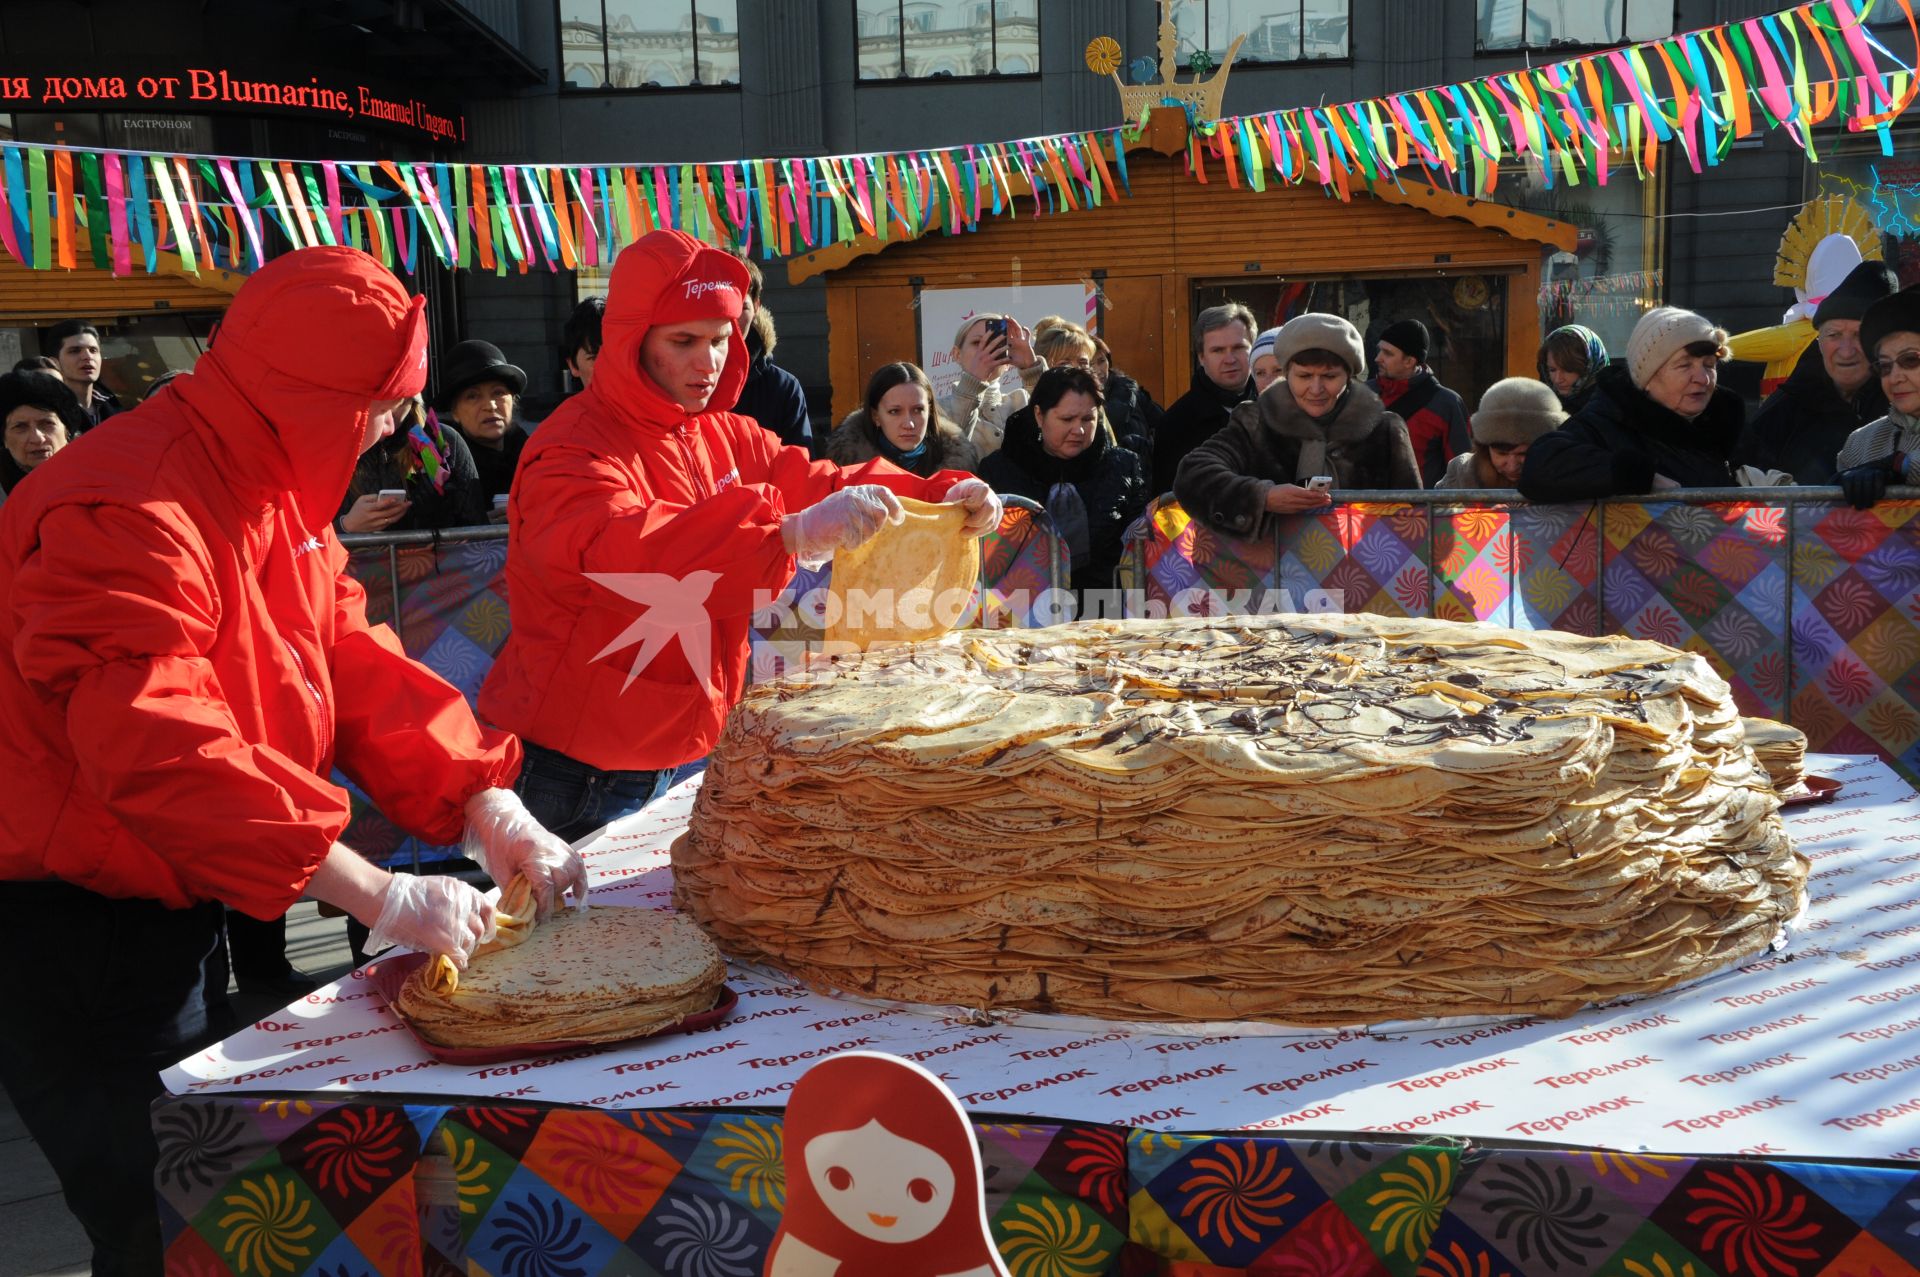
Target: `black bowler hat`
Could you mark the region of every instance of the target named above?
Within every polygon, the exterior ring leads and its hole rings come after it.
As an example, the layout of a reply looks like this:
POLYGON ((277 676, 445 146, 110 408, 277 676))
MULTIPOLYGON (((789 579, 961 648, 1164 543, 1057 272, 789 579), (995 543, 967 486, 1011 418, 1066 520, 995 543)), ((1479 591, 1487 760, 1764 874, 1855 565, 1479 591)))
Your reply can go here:
POLYGON ((1920 332, 1920 288, 1909 287, 1881 299, 1868 307, 1861 320, 1860 345, 1870 361, 1877 358, 1876 346, 1887 336, 1897 332, 1920 332))
POLYGON ((1816 330, 1830 320, 1860 320, 1872 304, 1895 293, 1899 287, 1897 275, 1885 262, 1862 260, 1818 306, 1812 318, 1816 330))
POLYGON ((524 393, 528 378, 522 369, 506 361, 498 346, 482 340, 466 340, 455 345, 447 354, 443 362, 440 390, 437 399, 440 411, 450 411, 455 399, 467 388, 483 381, 498 381, 506 383, 516 398, 524 393))

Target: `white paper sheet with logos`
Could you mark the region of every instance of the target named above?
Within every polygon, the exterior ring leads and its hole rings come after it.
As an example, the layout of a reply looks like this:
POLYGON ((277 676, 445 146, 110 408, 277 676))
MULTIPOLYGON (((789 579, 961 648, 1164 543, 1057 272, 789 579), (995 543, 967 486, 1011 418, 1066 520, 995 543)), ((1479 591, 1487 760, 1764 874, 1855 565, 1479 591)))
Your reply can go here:
MULTIPOLYGON (((1466 1023, 1390 1035, 1289 1033, 1252 1036, 1158 1036, 1116 1024, 1071 1032, 1025 1024, 985 1025, 815 995, 790 983, 736 970, 729 981, 742 997, 733 1019, 701 1033, 481 1068, 432 1062, 361 978, 329 986, 163 1075, 174 1093, 317 1091, 515 1099, 615 1107, 775 1106, 812 1060, 856 1047, 898 1053, 934 1069, 972 1110, 1176 1129, 1369 1130, 1530 1139, 1696 1154, 1739 1152, 1920 1159, 1920 795, 1876 759, 1810 758, 1808 771, 1847 782, 1837 803, 1788 812, 1794 836, 1814 861, 1810 913, 1788 952, 1665 996, 1563 1020, 1466 1023)), ((696 782, 689 782, 587 848, 596 902, 664 907, 671 892, 666 850, 687 822, 696 782)))

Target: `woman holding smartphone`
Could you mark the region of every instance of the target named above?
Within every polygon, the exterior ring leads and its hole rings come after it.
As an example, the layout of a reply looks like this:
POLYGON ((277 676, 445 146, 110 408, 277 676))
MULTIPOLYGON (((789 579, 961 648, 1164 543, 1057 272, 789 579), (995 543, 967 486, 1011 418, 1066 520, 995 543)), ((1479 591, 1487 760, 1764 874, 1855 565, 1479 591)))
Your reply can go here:
POLYGON ((982 313, 967 317, 956 333, 951 354, 960 371, 958 380, 938 397, 939 414, 956 424, 983 460, 1000 447, 1008 420, 1029 402, 1032 388, 1049 364, 1034 352, 1029 331, 1009 315, 982 313), (1022 386, 1009 392, 1000 388, 1000 379, 1009 366, 1018 371, 1022 386))
POLYGON ((1187 511, 1218 531, 1234 537, 1265 536, 1276 516, 1316 511, 1332 503, 1330 489, 1412 490, 1423 487, 1406 427, 1358 377, 1365 365, 1360 335, 1351 323, 1337 315, 1312 313, 1295 317, 1279 330, 1273 346, 1283 372, 1257 399, 1234 408, 1228 424, 1184 459, 1177 474, 1174 491, 1187 511))
POLYGON ((459 431, 443 426, 418 395, 402 404, 393 434, 371 447, 361 458, 334 522, 340 533, 425 530, 478 525, 487 522, 486 502, 474 458, 459 431))

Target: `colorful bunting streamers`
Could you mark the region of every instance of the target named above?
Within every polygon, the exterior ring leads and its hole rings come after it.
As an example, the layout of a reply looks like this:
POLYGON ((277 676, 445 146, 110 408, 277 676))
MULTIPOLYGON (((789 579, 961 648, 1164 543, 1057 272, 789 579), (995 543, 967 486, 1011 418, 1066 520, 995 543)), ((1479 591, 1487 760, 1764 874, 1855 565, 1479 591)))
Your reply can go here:
MULTIPOLYGON (((0 248, 31 268, 75 267, 80 244, 117 275, 157 267, 164 249, 186 270, 258 267, 279 245, 352 244, 409 273, 421 267, 420 239, 442 267, 524 272, 609 266, 619 248, 658 227, 677 227, 715 244, 772 258, 854 241, 970 233, 989 218, 1019 216, 1018 196, 1031 195, 1034 215, 1094 208, 1128 193, 1127 148, 1144 144, 1145 119, 1130 127, 911 152, 701 164, 574 166, 267 160, 0 144, 0 248)), ((1560 62, 1365 101, 1190 123, 1187 163, 1195 181, 1210 182, 1208 158, 1231 189, 1314 181, 1342 200, 1357 186, 1399 181, 1403 170, 1477 198, 1493 193, 1503 164, 1530 164, 1551 184, 1607 183, 1618 164, 1642 178, 1656 171, 1662 149, 1677 147, 1694 173, 1719 165, 1735 142, 1770 127, 1784 130, 1816 160, 1815 128, 1843 122, 1850 132, 1875 131, 1890 153, 1889 124, 1913 104, 1920 76, 1885 48, 1867 23, 1876 0, 1816 0, 1770 15, 1560 62)), ((1877 0, 1898 11, 1920 45, 1911 0, 1877 0)))

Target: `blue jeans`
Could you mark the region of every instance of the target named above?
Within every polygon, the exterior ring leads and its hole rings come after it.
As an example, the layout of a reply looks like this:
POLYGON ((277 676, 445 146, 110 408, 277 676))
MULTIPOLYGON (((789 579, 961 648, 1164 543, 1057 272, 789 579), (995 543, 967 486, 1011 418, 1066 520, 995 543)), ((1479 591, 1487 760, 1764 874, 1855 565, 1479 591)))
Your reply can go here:
POLYGON ((556 751, 523 741, 525 762, 515 789, 533 816, 549 830, 567 842, 574 842, 614 821, 637 812, 663 794, 672 783, 674 772, 671 768, 654 771, 602 771, 556 751))
MULTIPOLYGON (((68 883, 0 882, 0 911, 9 921, 0 932, 0 963, 16 976, 0 984, 0 1076, 24 1124, 57 1173, 66 1201, 91 1240, 95 1275, 161 1273, 160 1226, 154 1186, 159 1151, 148 1108, 163 1091, 157 1071, 193 1053, 231 1027, 210 1018, 204 989, 208 965, 222 940, 222 908, 215 902, 173 911, 152 900, 109 899, 68 883)), ((182 1160, 169 1173, 184 1176, 182 1160)))

